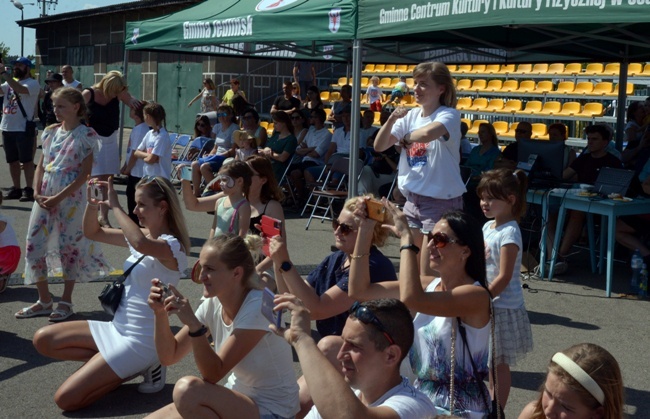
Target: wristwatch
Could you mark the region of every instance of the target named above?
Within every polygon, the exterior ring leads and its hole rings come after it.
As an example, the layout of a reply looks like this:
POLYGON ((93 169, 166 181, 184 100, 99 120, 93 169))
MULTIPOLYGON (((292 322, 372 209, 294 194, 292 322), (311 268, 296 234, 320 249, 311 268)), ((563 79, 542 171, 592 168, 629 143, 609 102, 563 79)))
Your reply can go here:
POLYGON ((420 249, 419 247, 414 244, 409 244, 407 245, 402 245, 400 248, 400 253, 404 250, 410 250, 417 254, 419 253, 420 249))
POLYGON ((281 272, 288 272, 293 266, 293 265, 290 261, 286 261, 281 264, 280 269, 281 272))
POLYGON ((190 337, 199 337, 205 335, 209 330, 205 325, 201 325, 201 326, 197 331, 188 333, 190 337))

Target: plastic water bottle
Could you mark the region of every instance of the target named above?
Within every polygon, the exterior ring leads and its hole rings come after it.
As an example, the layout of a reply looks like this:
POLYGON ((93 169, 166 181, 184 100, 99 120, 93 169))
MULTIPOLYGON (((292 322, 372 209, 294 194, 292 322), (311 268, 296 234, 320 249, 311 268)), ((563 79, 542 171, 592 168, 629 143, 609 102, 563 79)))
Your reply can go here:
POLYGON ((639 294, 638 292, 639 299, 644 299, 647 297, 648 287, 648 272, 646 264, 643 264, 642 267, 639 279, 639 294))
POLYGON ((638 294, 639 290, 640 276, 641 269, 643 264, 643 260, 640 253, 639 249, 636 249, 633 254, 631 261, 632 275, 630 283, 630 294, 638 294))

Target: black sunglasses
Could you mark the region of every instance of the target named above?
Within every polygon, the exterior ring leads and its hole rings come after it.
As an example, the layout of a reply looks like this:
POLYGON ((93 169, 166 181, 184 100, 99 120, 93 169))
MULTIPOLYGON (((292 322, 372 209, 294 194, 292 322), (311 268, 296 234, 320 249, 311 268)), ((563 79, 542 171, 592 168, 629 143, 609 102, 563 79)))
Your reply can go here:
POLYGON ((384 326, 374 313, 373 313, 369 307, 363 306, 357 301, 352 306, 349 310, 348 313, 356 318, 360 321, 365 324, 371 324, 375 325, 378 329, 386 338, 391 345, 395 344, 395 342, 388 332, 386 331, 384 326))
POLYGON ((446 247, 449 244, 461 244, 460 240, 452 239, 445 234, 440 232, 433 234, 430 231, 427 235, 428 241, 433 241, 433 246, 439 249, 446 247))
POLYGON ((153 182, 155 182, 163 193, 165 193, 165 190, 162 186, 159 179, 156 176, 146 175, 141 178, 142 182, 142 185, 147 185, 153 182))
POLYGON ((347 235, 353 231, 354 231, 358 230, 349 225, 344 223, 340 223, 338 220, 334 219, 333 221, 332 219, 332 227, 334 232, 336 232, 339 228, 342 235, 347 235))

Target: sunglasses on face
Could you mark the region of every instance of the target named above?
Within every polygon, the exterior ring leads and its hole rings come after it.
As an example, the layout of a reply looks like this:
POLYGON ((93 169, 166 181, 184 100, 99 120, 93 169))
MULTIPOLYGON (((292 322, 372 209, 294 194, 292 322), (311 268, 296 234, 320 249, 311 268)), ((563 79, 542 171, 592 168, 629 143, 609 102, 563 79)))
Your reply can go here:
POLYGON ((332 221, 332 227, 334 232, 336 232, 339 228, 342 235, 347 235, 352 232, 358 230, 349 225, 344 223, 341 223, 336 219, 332 221))
POLYGON ((385 329, 383 325, 376 315, 372 312, 370 308, 363 306, 357 301, 353 304, 348 313, 356 318, 360 321, 365 324, 372 324, 385 336, 387 340, 391 345, 395 343, 393 339, 390 335, 385 329))
POLYGON ((460 244, 460 241, 451 238, 445 234, 440 232, 433 234, 430 232, 426 235, 429 242, 433 242, 434 247, 440 249, 445 247, 449 244, 460 244))
POLYGON ((143 185, 147 185, 153 182, 155 182, 163 193, 165 193, 165 191, 161 184, 159 179, 156 176, 146 175, 141 178, 142 184, 143 185))
POLYGON ((217 176, 217 181, 221 184, 222 188, 224 187, 231 188, 234 186, 235 182, 233 178, 227 175, 222 174, 217 176))
POLYGON ((228 113, 224 112, 220 112, 222 113, 217 113, 217 117, 227 117, 228 115, 228 113))

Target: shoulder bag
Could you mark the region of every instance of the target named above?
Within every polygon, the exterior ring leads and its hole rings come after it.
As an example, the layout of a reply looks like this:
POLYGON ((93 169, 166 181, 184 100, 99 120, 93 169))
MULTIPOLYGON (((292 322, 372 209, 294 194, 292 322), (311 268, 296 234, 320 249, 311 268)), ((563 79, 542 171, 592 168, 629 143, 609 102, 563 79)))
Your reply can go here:
POLYGON ((143 260, 146 255, 143 255, 132 265, 116 280, 110 284, 106 284, 102 291, 99 295, 98 298, 105 312, 113 317, 119 306, 124 290, 124 283, 126 279, 135 266, 143 260))

